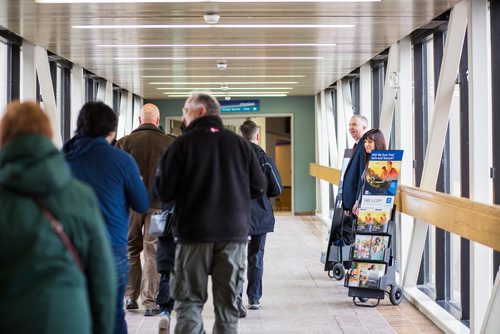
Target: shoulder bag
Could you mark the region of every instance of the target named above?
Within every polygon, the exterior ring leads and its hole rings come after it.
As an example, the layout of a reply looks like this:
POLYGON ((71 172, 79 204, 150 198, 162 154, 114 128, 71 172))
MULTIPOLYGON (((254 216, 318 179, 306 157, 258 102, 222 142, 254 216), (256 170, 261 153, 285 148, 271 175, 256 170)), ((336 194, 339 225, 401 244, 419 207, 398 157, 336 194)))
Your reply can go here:
POLYGON ((161 237, 166 236, 171 233, 174 223, 174 211, 175 205, 170 208, 162 211, 158 213, 155 213, 151 215, 149 230, 149 235, 156 237, 161 237))

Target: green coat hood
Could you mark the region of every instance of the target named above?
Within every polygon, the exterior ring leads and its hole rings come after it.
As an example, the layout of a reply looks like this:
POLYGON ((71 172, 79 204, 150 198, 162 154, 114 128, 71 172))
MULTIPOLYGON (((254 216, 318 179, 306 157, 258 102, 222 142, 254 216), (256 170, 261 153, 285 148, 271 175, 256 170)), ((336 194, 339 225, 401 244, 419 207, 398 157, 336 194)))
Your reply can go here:
POLYGON ((16 138, 0 149, 0 185, 18 193, 38 195, 42 195, 51 193, 63 187, 69 182, 71 175, 67 167, 63 156, 47 137, 36 135, 27 135, 16 138))

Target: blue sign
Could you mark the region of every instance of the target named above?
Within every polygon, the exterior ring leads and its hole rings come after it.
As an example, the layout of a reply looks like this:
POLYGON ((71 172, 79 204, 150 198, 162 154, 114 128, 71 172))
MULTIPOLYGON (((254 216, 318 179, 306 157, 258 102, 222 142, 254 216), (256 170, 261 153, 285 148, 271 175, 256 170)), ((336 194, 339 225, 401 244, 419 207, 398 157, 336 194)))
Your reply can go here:
POLYGON ((221 108, 221 112, 259 112, 260 110, 260 101, 258 100, 233 100, 225 101, 227 100, 222 100, 220 101, 219 101, 221 108))

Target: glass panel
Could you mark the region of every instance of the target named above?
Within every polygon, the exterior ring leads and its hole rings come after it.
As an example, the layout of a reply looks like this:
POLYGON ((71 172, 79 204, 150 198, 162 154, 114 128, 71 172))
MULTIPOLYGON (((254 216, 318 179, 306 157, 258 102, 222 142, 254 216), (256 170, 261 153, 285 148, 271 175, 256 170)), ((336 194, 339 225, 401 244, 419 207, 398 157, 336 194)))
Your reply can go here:
MULTIPOLYGON (((460 85, 456 83, 453 95, 450 113, 449 127, 450 145, 449 149, 450 157, 449 167, 450 173, 450 194, 459 197, 461 196, 461 149, 459 143, 461 143, 460 118, 460 85)), ((450 301, 455 305, 460 305, 461 301, 461 246, 460 237, 450 233, 450 266, 449 270, 450 276, 450 301)))
MULTIPOLYGON (((434 109, 435 88, 434 83, 434 69, 433 62, 434 56, 433 43, 433 39, 429 39, 424 45, 426 62, 425 60, 425 73, 426 71, 424 86, 425 87, 424 92, 426 103, 424 107, 425 108, 424 115, 427 119, 427 121, 424 125, 424 138, 425 145, 427 145, 428 139, 428 135, 430 131, 434 109)), ((427 249, 429 261, 428 262, 428 276, 424 279, 430 289, 435 289, 436 276, 435 269, 436 263, 435 259, 436 255, 436 242, 435 238, 436 228, 432 224, 429 228, 428 249, 427 249)))
POLYGON ((4 112, 4 110, 7 104, 7 89, 8 85, 7 81, 8 65, 7 58, 8 46, 4 43, 0 41, 0 117, 4 112))

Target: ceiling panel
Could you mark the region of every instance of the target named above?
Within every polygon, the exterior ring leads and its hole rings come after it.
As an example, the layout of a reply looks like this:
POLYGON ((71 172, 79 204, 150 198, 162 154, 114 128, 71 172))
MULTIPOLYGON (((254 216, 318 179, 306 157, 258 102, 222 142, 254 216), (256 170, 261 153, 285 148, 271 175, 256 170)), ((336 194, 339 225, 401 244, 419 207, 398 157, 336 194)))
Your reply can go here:
MULTIPOLYGON (((289 85, 289 95, 313 95, 355 69, 391 45, 453 6, 458 1, 406 0, 384 0, 380 2, 338 2, 220 3, 211 2, 191 3, 40 4, 30 0, 9 1, 0 0, 0 25, 30 41, 47 49, 145 98, 166 98, 164 86, 150 84, 158 79, 142 77, 150 75, 190 76, 183 78, 169 78, 168 82, 224 82, 232 88, 231 81, 249 81, 248 87, 256 87, 255 81, 263 82, 259 87, 277 87, 266 82, 297 82, 289 85), (199 29, 192 28, 154 29, 145 28, 97 29, 75 29, 74 25, 105 25, 204 24, 203 15, 208 12, 217 12, 221 17, 217 26, 199 29), (219 28, 227 24, 345 24, 354 26, 349 28, 219 28), (223 44, 337 44, 326 46, 219 46, 223 44), (227 70, 219 70, 216 65, 218 60, 227 60, 227 70), (130 47, 130 45, 161 45, 170 46, 158 47, 130 47), (210 78, 210 76, 243 76, 243 78, 210 78), (279 75, 302 77, 288 78, 266 77, 279 75), (259 75, 258 81, 244 76, 259 75), (168 58, 164 59, 128 59, 124 58, 168 58), (211 44, 211 46, 189 46, 195 44, 211 44), (307 59, 290 59, 290 57, 301 57, 307 59)), ((167 86, 174 88, 204 88, 183 84, 167 86)))

